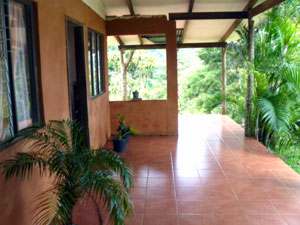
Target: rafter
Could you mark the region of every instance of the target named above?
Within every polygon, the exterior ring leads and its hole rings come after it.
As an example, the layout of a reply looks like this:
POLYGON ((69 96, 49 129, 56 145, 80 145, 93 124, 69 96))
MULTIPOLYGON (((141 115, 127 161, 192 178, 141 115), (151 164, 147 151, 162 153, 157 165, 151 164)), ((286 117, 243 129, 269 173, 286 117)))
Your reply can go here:
MULTIPOLYGON (((189 23, 189 22, 187 19, 184 24, 183 32, 181 42, 183 43, 185 38, 189 23)), ((194 5, 195 0, 190 0, 189 2, 188 13, 192 13, 194 5)))
MULTIPOLYGON (((226 41, 231 34, 232 34, 242 21, 242 19, 236 19, 225 33, 219 41, 221 42, 226 41)), ((246 6, 243 10, 243 11, 247 11, 253 7, 258 1, 259 0, 250 0, 246 6)))
POLYGON ((233 11, 229 12, 207 12, 187 13, 169 13, 169 19, 172 20, 206 20, 225 19, 241 19, 248 18, 248 12, 236 12, 233 11))
POLYGON ((128 7, 129 11, 131 15, 135 15, 135 13, 132 2, 131 0, 125 0, 128 7))
MULTIPOLYGON (((225 42, 213 42, 209 43, 194 43, 178 44, 177 47, 180 48, 211 48, 220 47, 224 47, 228 44, 225 42)), ((166 48, 166 44, 156 44, 154 45, 127 45, 121 46, 118 48, 125 50, 145 49, 164 49, 166 48)))
POLYGON ((118 43, 120 47, 121 46, 124 46, 124 44, 120 37, 121 36, 114 36, 114 37, 118 43))
POLYGON ((265 1, 259 5, 254 8, 250 10, 249 11, 249 16, 253 17, 270 9, 276 6, 285 1, 286 0, 267 0, 265 1))
MULTIPOLYGON (((136 15, 134 10, 133 5, 131 0, 125 0, 131 16, 132 16, 136 15)), ((139 35, 138 34, 138 38, 140 45, 143 45, 143 41, 141 36, 139 35)))

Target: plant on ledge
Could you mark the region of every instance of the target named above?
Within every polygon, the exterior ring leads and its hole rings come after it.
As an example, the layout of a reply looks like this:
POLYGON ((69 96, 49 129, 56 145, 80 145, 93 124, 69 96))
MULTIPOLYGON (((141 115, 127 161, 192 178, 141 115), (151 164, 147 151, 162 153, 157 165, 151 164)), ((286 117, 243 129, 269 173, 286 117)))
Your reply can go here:
POLYGON ((132 126, 127 126, 126 123, 126 118, 125 116, 121 116, 118 112, 117 116, 119 120, 119 125, 117 131, 118 132, 117 137, 113 139, 114 151, 119 152, 124 152, 126 149, 126 145, 129 141, 129 137, 132 135, 133 136, 135 136, 140 132, 137 130, 132 126))
POLYGON ((103 202, 105 207, 109 213, 111 221, 116 225, 125 225, 126 217, 132 214, 133 206, 128 194, 132 186, 132 172, 128 164, 124 161, 114 152, 101 149, 92 149, 85 146, 85 134, 83 126, 80 123, 67 120, 65 121, 51 121, 46 125, 27 128, 19 132, 18 136, 10 142, 13 143, 21 138, 20 142, 26 147, 30 147, 30 152, 19 152, 13 157, 0 163, 6 181, 16 176, 22 179, 31 177, 35 166, 39 171, 41 175, 49 176, 53 182, 52 187, 38 196, 38 202, 35 217, 35 224, 44 224, 69 225, 73 224, 72 217, 72 213, 76 203, 81 198, 85 199, 92 198, 96 206, 99 218, 99 224, 103 224, 97 202, 103 202), (117 174, 120 178, 120 182, 114 178, 117 174))

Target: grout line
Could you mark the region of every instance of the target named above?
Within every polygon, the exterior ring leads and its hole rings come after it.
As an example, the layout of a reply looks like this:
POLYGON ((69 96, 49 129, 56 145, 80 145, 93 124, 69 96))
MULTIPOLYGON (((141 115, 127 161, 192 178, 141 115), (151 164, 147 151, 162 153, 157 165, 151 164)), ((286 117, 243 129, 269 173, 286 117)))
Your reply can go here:
MULTIPOLYGON (((147 201, 148 185, 149 178, 149 174, 150 166, 148 161, 147 177, 146 180, 146 189, 144 203, 144 208, 143 212, 142 225, 144 225, 145 214, 146 210, 147 201)), ((149 147, 149 156, 148 154, 149 159, 151 158, 152 146, 152 142, 154 141, 151 141, 149 147)))
POLYGON ((175 176, 174 165, 172 153, 172 150, 170 146, 170 142, 169 145, 169 151, 171 162, 172 175, 173 181, 173 186, 174 194, 175 202, 176 212, 177 220, 177 224, 180 225, 179 217, 178 204, 177 194, 176 189, 176 181, 175 176))

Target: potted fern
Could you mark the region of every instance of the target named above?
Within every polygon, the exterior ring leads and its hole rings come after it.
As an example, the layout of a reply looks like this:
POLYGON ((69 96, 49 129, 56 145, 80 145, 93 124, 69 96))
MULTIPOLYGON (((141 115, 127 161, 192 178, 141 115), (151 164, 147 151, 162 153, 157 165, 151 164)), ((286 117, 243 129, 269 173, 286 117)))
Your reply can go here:
POLYGON ((119 120, 119 125, 117 131, 118 132, 117 137, 113 138, 113 144, 115 153, 116 152, 125 152, 126 150, 126 144, 130 142, 129 141, 131 135, 135 136, 140 132, 137 130, 133 128, 135 127, 126 125, 126 117, 121 115, 118 112, 117 116, 119 120))
POLYGON ((31 149, 27 152, 20 152, 11 158, 0 163, 1 168, 6 180, 16 177, 23 179, 32 176, 33 169, 38 169, 41 176, 49 176, 53 186, 47 191, 38 196, 38 202, 34 219, 34 224, 48 224, 73 225, 72 216, 73 210, 79 199, 92 198, 97 208, 99 219, 99 224, 102 224, 102 217, 97 203, 102 202, 109 213, 112 223, 116 225, 125 225, 126 217, 132 214, 133 205, 129 197, 129 192, 133 185, 132 181, 133 177, 131 169, 127 163, 123 160, 114 152, 101 149, 92 149, 85 146, 85 130, 81 124, 67 120, 62 121, 51 121, 46 125, 27 128, 19 132, 16 138, 12 139, 10 143, 13 144, 17 141, 24 146, 31 149), (119 180, 115 179, 117 174, 120 178, 119 180))

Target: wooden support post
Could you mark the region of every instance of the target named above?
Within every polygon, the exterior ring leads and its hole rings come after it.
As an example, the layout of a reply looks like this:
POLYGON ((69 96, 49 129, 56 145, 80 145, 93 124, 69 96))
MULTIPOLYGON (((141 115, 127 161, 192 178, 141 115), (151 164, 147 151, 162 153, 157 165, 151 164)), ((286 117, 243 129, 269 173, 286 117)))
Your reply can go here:
MULTIPOLYGON (((245 113, 245 136, 248 137, 252 136, 251 118, 252 112, 253 91, 254 76, 252 72, 250 72, 248 76, 247 83, 247 92, 246 96, 245 113)), ((249 18, 248 20, 249 34, 248 32, 249 37, 248 50, 248 59, 250 63, 254 63, 254 43, 255 45, 254 38, 254 22, 253 18, 249 18)))
POLYGON ((227 81, 226 64, 226 58, 227 44, 225 47, 221 48, 222 52, 222 96, 223 100, 222 105, 222 115, 226 115, 227 111, 226 104, 226 91, 227 81))

